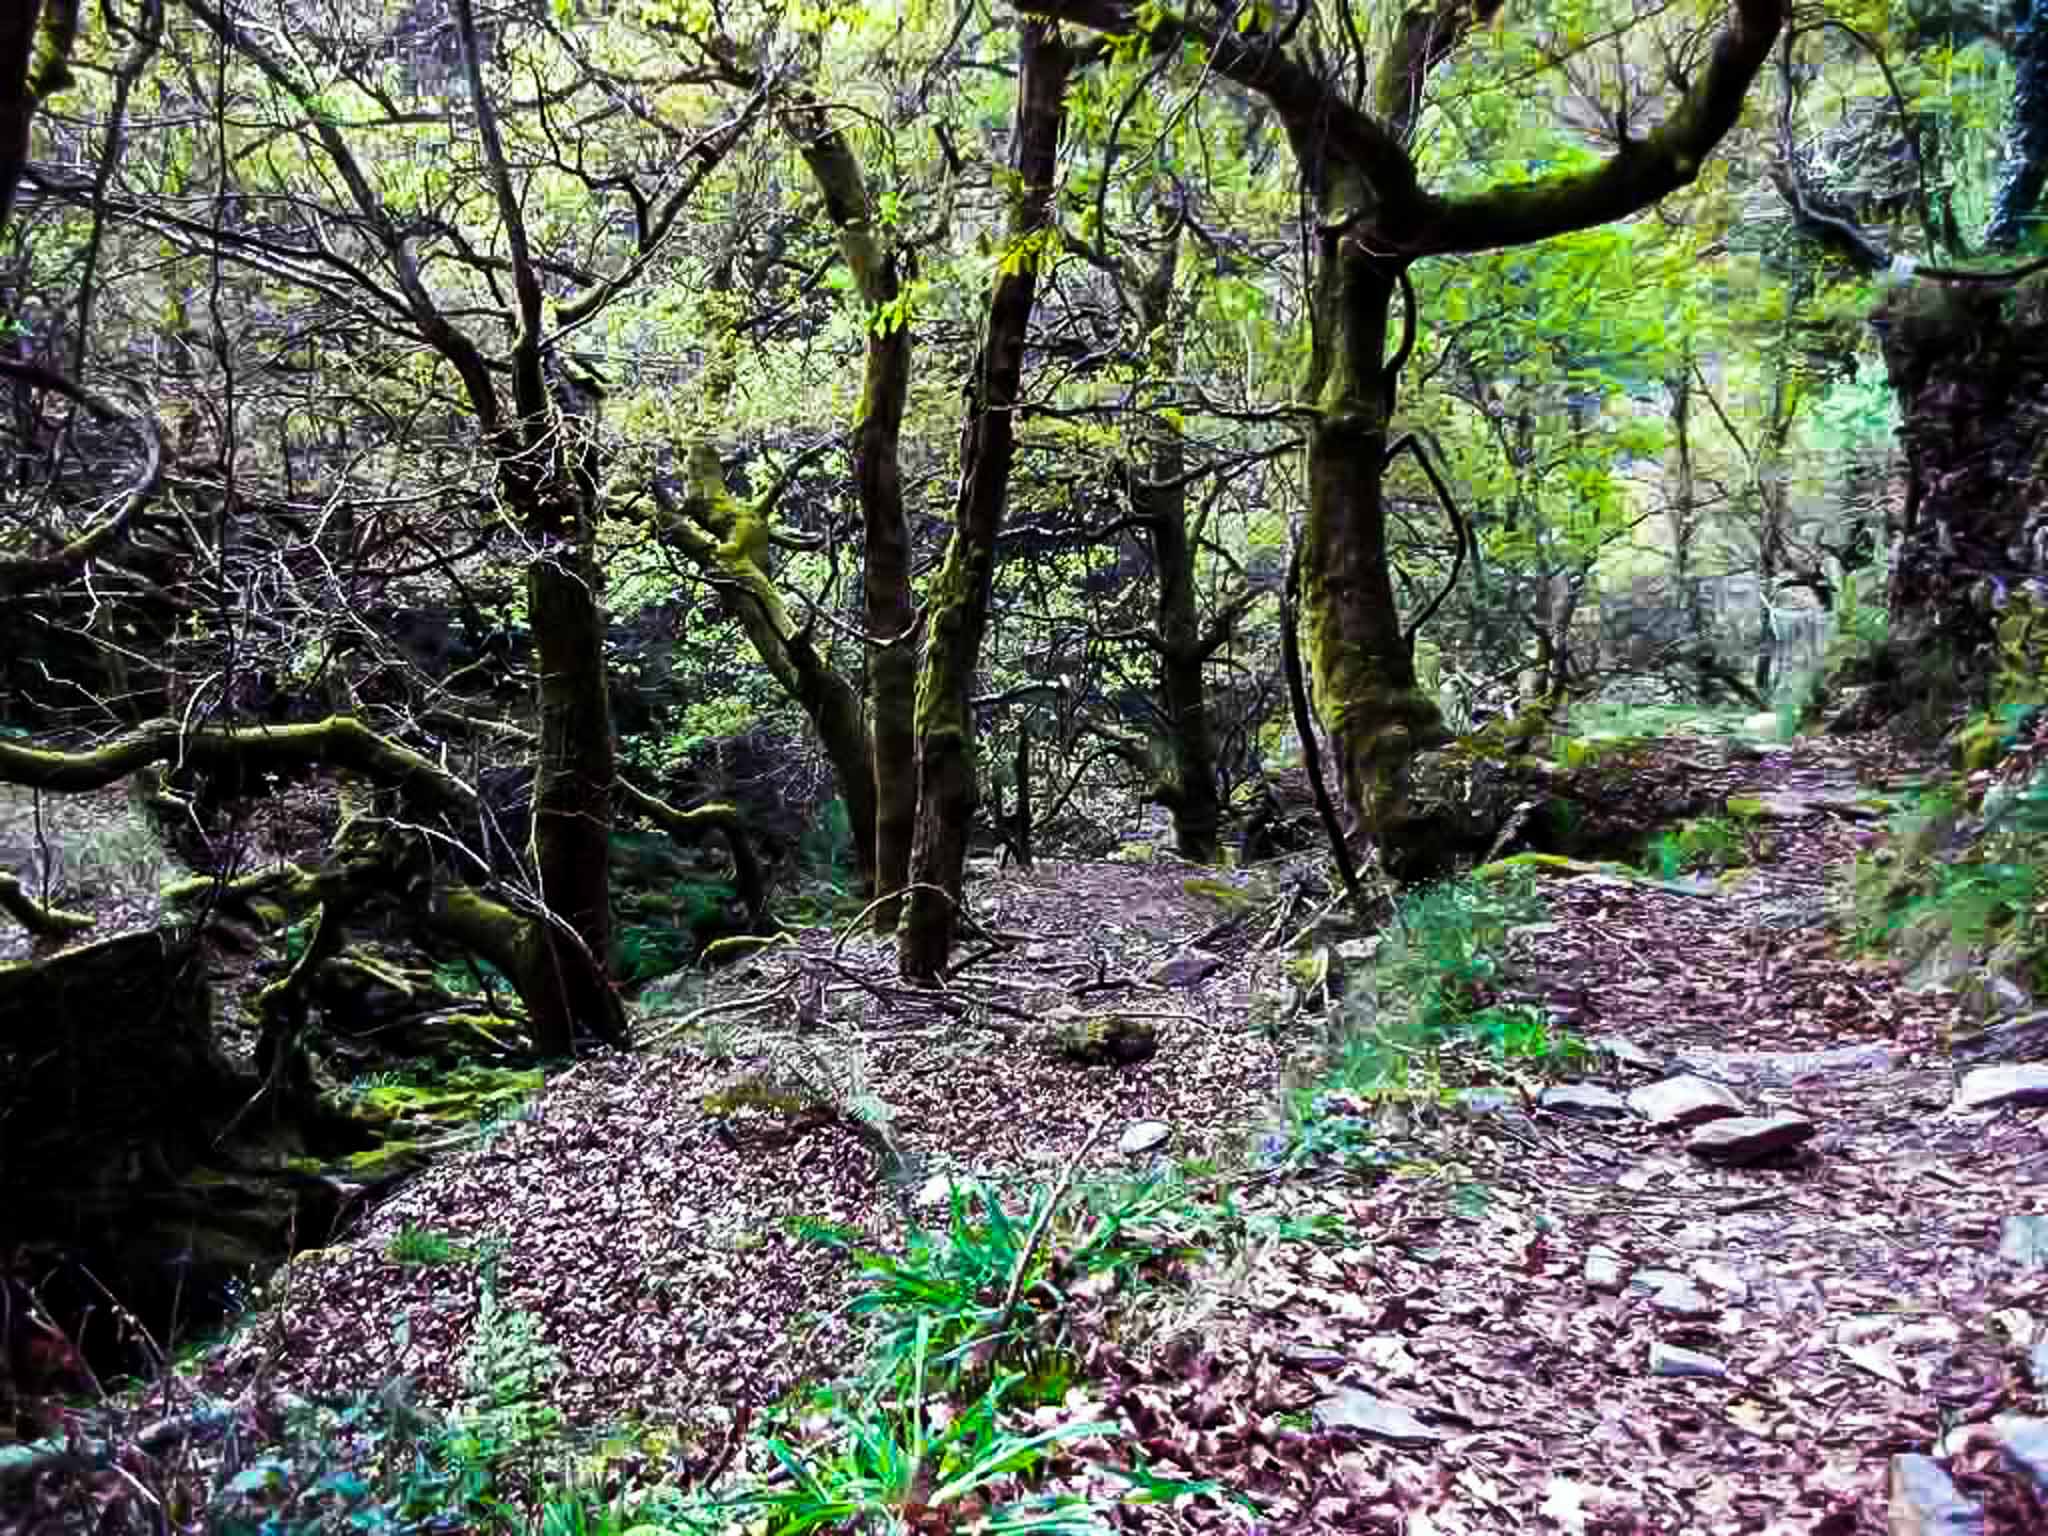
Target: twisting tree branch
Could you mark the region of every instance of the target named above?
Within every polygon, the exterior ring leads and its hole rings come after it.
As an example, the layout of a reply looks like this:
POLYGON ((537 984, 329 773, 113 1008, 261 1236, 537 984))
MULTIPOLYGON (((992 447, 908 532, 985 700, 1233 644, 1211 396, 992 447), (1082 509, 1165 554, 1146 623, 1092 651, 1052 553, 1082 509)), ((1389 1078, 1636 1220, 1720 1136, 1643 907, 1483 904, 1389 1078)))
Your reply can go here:
POLYGON ((1300 576, 1302 545, 1298 537, 1294 544, 1282 599, 1282 656, 1294 718, 1317 809, 1354 913, 1364 916, 1366 903, 1354 860, 1325 781, 1316 727, 1301 662, 1298 637, 1300 576))
POLYGON ((1443 587, 1415 618, 1404 632, 1403 639, 1411 654, 1417 635, 1434 615, 1457 585, 1473 543, 1469 524, 1457 506, 1446 483, 1423 447, 1418 433, 1408 432, 1401 435, 1387 450, 1385 462, 1389 464, 1404 451, 1408 452, 1421 467, 1453 528, 1455 544, 1453 568, 1443 587))

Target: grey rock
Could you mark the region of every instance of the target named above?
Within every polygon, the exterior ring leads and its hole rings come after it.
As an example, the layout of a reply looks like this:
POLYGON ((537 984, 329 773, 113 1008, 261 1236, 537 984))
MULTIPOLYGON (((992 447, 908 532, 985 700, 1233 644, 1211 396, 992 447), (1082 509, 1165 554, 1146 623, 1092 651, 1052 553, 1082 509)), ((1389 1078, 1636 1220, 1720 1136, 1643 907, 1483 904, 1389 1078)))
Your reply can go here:
POLYGON ((1689 1278, 1681 1272, 1667 1269, 1646 1268, 1635 1272, 1629 1279, 1629 1285, 1632 1290, 1652 1295, 1671 1284, 1684 1282, 1689 1278))
POLYGON ((1461 1090, 1455 1100, 1460 1109, 1473 1116, 1503 1115, 1516 1111, 1521 1101, 1512 1090, 1490 1087, 1471 1087, 1461 1090))
POLYGON ((1678 1379, 1723 1379, 1729 1374, 1726 1363, 1714 1356, 1653 1340, 1649 1348, 1648 1362, 1651 1373, 1658 1377, 1678 1379))
POLYGON ((1787 1085, 1816 1077, 1839 1077, 1891 1070, 1900 1053, 1883 1044, 1863 1044, 1813 1051, 1720 1052, 1701 1049, 1686 1051, 1680 1059, 1691 1070, 1719 1080, 1778 1086, 1787 1085))
POLYGON ((1604 1035, 1590 1042, 1594 1048, 1620 1066, 1643 1071, 1656 1071, 1660 1069, 1659 1061, 1627 1038, 1617 1035, 1604 1035))
POLYGON ((2007 1462, 2031 1481, 2039 1492, 2048 1495, 2048 1419, 2001 1415, 1993 1419, 1993 1431, 2007 1462))
POLYGON ((1952 1108, 1958 1111, 1968 1112, 2014 1105, 2048 1104, 2048 1063, 1977 1067, 1963 1076, 1952 1108))
POLYGON ((1617 1093, 1595 1084, 1578 1083, 1557 1085, 1545 1089, 1540 1101, 1543 1108, 1571 1117, 1603 1119, 1619 1118, 1627 1113, 1627 1102, 1617 1093))
POLYGON ((1225 963, 1223 958, 1208 951, 1193 947, 1189 947, 1157 965, 1152 971, 1149 978, 1153 983, 1161 986, 1186 988, 1196 985, 1223 967, 1225 963))
POLYGON ((1327 1430, 1348 1429, 1398 1445, 1418 1448, 1430 1446, 1446 1438, 1446 1433, 1425 1424, 1407 1409, 1389 1400, 1356 1388, 1341 1387, 1317 1403, 1314 1411, 1318 1426, 1327 1430))
POLYGON ((1721 1307, 1688 1278, 1678 1277, 1659 1288, 1650 1298, 1650 1308, 1664 1315, 1683 1320, 1698 1320, 1715 1316, 1721 1307))
POLYGON ((2038 1391, 2048 1395, 2048 1337, 2033 1345, 2028 1358, 2028 1369, 2033 1385, 2038 1391))
POLYGON ((2012 1063, 2048 1058, 2048 1011, 2041 1011, 2002 1022, 1954 1042, 1951 1053, 1956 1061, 1967 1064, 2012 1063))
POLYGON ((1768 1117, 1735 1116, 1711 1121, 1692 1131, 1687 1140, 1688 1151, 1708 1160, 1741 1164, 1756 1161, 1790 1149, 1810 1139, 1818 1129, 1812 1121, 1794 1114, 1768 1117))
POLYGON ((1974 1536, 1986 1529, 1983 1509, 1962 1496, 1944 1469, 1933 1458, 1919 1455, 1897 1455, 1891 1459, 1887 1525, 1891 1536, 1974 1536))
POLYGON ((1749 1292, 1748 1284, 1732 1266, 1715 1260, 1700 1260, 1693 1265, 1693 1273, 1700 1282, 1739 1304, 1747 1299, 1749 1292))
POLYGON ((1626 1098, 1629 1108, 1655 1126, 1661 1128, 1686 1129, 1716 1119, 1746 1114, 1746 1107, 1734 1094, 1719 1084, 1695 1075, 1683 1074, 1634 1089, 1626 1098))
POLYGON ((1120 1137, 1118 1145, 1119 1151, 1126 1156, 1139 1156, 1164 1147, 1173 1137, 1172 1127, 1166 1122, 1154 1120, 1141 1120, 1132 1123, 1120 1137))
POLYGON ((2028 1214, 2008 1217, 2003 1224, 1998 1258, 2026 1270, 2048 1270, 2048 1216, 2028 1214))
POLYGON ((1603 1247, 1589 1248, 1585 1261, 1584 1274, 1585 1285, 1593 1292, 1616 1293, 1622 1289, 1624 1281, 1622 1259, 1613 1250, 1603 1247))

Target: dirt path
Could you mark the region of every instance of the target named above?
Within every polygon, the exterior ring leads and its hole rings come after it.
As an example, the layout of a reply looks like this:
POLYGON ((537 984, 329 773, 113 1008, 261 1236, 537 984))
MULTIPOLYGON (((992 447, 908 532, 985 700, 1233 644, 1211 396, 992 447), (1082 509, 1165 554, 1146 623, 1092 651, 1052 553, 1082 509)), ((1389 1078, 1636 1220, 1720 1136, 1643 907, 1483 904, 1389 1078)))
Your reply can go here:
MULTIPOLYGON (((1871 824, 1855 756, 1817 743, 1763 757, 1682 741, 1654 769, 1719 793, 1769 797, 1771 856, 1736 881, 1689 890, 1605 875, 1548 882, 1549 917, 1512 937, 1515 983, 1570 1030, 1613 1047, 1575 1088, 1583 1105, 1425 1095, 1366 1107, 1380 1171, 1254 1180, 1237 1196, 1259 1237, 1140 1300, 1105 1298, 1076 1411, 1119 1419, 1129 1433, 1101 1451, 1242 1493, 1116 1512, 1131 1530, 1462 1532, 1871 1534, 1886 1531, 1893 1456, 1930 1451, 1950 1431, 2048 1407, 2048 1158, 2042 1109, 1955 1110, 1954 997, 1907 993, 1889 970, 1845 959, 1826 927, 1829 891, 1871 824), (1753 1117, 1802 1116, 1811 1138, 1748 1166, 1705 1161, 1625 1105, 1629 1092, 1684 1074, 1753 1117), (2009 1229, 2029 1215, 2043 1223, 2031 1262, 2009 1229)), ((857 1279, 843 1255, 796 1236, 794 1220, 822 1221, 894 1245, 909 1214, 939 1220, 949 1176, 1050 1179, 1098 1122, 1107 1126, 1088 1171, 1130 1173, 1117 1128, 1159 1121, 1178 1156, 1231 1152, 1272 1119, 1285 1074, 1317 1045, 1313 1018, 1273 1004, 1289 987, 1284 940, 1314 916, 1284 870, 1233 874, 1252 902, 1165 864, 1053 866, 981 881, 977 908, 1009 946, 965 971, 947 1013, 894 992, 885 955, 819 932, 724 977, 710 997, 732 1002, 667 1050, 583 1063, 492 1136, 443 1159, 332 1246, 292 1265, 284 1310, 211 1359, 206 1377, 223 1396, 260 1370, 292 1389, 348 1397, 405 1373, 431 1402, 456 1391, 486 1271, 503 1302, 530 1314, 561 1368, 551 1397, 574 1425, 637 1421, 713 1438, 734 1413, 858 1358, 844 1310, 857 1279), (844 1075, 840 1092, 878 1099, 924 1186, 883 1196, 873 1148, 833 1128, 770 1146, 735 1143, 705 1111, 706 1094, 789 1051, 791 1039, 844 1075), (1164 1021, 1156 1059, 1083 1071, 1021 1051, 1006 1024, 1075 1007, 1140 1013, 1164 1021), (442 1238, 454 1261, 406 1262, 406 1231, 442 1238)), ((2006 1533, 2048 1530, 2044 1511, 1983 1432, 1952 1437, 1950 1468, 2006 1533)), ((1966 1530, 1929 1519, 1893 1532, 1966 1530)), ((1872 753, 1861 780, 1897 770, 1872 753)))
MULTIPOLYGON (((1295 1197, 1344 1216, 1353 1247, 1281 1246, 1250 1267, 1185 1334, 1141 1360, 1104 1358, 1112 1398, 1162 1468, 1223 1479, 1260 1502, 1266 1531, 1796 1533, 1896 1532, 1952 1531, 1928 1499, 1889 1494, 1893 1456, 1945 1447, 1961 1486, 1990 1511, 1993 1532, 2048 1531, 2048 1492, 2005 1470, 1987 1420, 2048 1410, 2048 1252, 2026 1260, 2028 1214, 2048 1225, 2048 1110, 1960 1110, 1946 1044, 1960 1013, 1953 997, 1909 994, 1890 971, 1844 960, 1823 927, 1832 866, 1852 854, 1862 830, 1852 764, 1815 748, 1733 771, 1728 789, 1779 794, 1775 858, 1727 890, 1692 896, 1637 882, 1577 878, 1551 886, 1551 921, 1517 937, 1517 956, 1563 1022, 1621 1048, 1587 1084, 1619 1093, 1689 1074, 1694 1097, 1733 1099, 1748 1116, 1802 1116, 1814 1129, 1804 1145, 1747 1166, 1716 1165, 1686 1150, 1686 1129, 1661 1129, 1594 1091, 1579 1112, 1535 1105, 1420 1113, 1400 1148, 1413 1168, 1366 1191, 1338 1186, 1295 1197)), ((1243 1528, 1241 1515, 1189 1510, 1192 1527, 1243 1528)))

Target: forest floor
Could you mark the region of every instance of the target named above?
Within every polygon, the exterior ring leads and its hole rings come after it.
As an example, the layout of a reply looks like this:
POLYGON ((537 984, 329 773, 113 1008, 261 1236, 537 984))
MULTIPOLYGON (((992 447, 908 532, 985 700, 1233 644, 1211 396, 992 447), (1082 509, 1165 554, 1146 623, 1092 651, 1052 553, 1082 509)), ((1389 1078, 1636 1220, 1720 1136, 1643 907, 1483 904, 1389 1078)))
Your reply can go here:
MULTIPOLYGON (((1849 957, 1828 925, 1841 862, 1869 835, 1861 785, 1902 767, 1875 744, 1803 743, 1754 753, 1684 737, 1658 749, 1723 793, 1773 796, 1767 853, 1753 868, 1683 885, 1611 874, 1549 879, 1547 919, 1513 930, 1512 981, 1562 1025, 1604 1047, 1575 1075, 1583 1092, 1408 1093, 1358 1107, 1374 1127, 1370 1164, 1245 1175, 1231 1190, 1238 1240, 1205 1252, 1186 1232, 1161 1237, 1181 1256, 1169 1280, 1107 1299, 1088 1337, 1077 1405, 1108 1414, 1156 1473, 1215 1479, 1256 1506, 1208 1495, 1115 1518, 1135 1529, 1875 1534, 1886 1529, 1890 1458, 1933 1451, 1993 1513, 1995 1530, 2044 1530, 2039 1498, 2002 1470, 1998 1451, 1980 1431, 1995 1414, 2043 1414, 2048 1390, 2048 1254, 2015 1247, 2011 1217, 2048 1216, 2048 1109, 1959 1107, 1947 1042, 1963 1026, 1962 1002, 1945 990, 1910 991, 1887 965, 1849 957), (1795 1114, 1814 1123, 1812 1139, 1763 1161, 1732 1167, 1688 1152, 1685 1129, 1658 1128, 1618 1097, 1679 1073, 1708 1080, 1753 1115, 1795 1114)), ((1244 1165, 1242 1150, 1306 1084, 1328 1021, 1272 1001, 1284 994, 1286 943, 1317 917, 1298 867, 1231 872, 1243 901, 1170 860, 1043 866, 976 885, 976 919, 999 938, 941 1001, 903 993, 867 940, 809 934, 722 977, 686 1018, 649 1023, 665 1048, 589 1061, 555 1078, 518 1119, 441 1161, 278 1281, 274 1311, 238 1332, 202 1373, 224 1392, 252 1372, 304 1393, 358 1393, 403 1374, 431 1402, 454 1392, 484 1265, 399 1263, 401 1233, 431 1230, 479 1256, 506 1304, 530 1310, 558 1356, 555 1403, 574 1424, 720 1425, 843 1367, 860 1346, 847 1306, 862 1277, 843 1251, 799 1234, 801 1222, 826 1223, 879 1248, 900 1246, 907 1221, 943 1221, 955 1180, 1131 1176, 1165 1157, 1196 1185, 1244 1165), (703 1102, 737 1075, 798 1061, 868 1109, 914 1172, 891 1192, 877 1179, 881 1155, 835 1120, 788 1138, 736 1136, 703 1102), (1067 1008, 1114 1009, 1160 1025, 1150 1060, 1087 1069, 1025 1048, 1015 1026, 1067 1008)))

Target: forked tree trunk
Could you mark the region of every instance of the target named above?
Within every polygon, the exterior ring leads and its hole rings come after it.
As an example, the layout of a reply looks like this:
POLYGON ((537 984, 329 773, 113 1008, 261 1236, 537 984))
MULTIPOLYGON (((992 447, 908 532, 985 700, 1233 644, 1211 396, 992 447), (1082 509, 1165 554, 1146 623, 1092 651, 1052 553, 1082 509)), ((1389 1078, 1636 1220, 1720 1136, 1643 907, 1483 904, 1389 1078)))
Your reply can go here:
POLYGON ((1053 257, 1051 203, 1071 53, 1049 20, 1032 16, 1019 23, 1020 59, 1012 160, 1018 183, 1003 266, 992 289, 984 340, 976 364, 962 444, 962 468, 954 531, 928 599, 925 647, 916 698, 918 805, 912 856, 912 887, 899 941, 899 966, 906 979, 938 980, 952 946, 976 799, 974 725, 971 698, 992 587, 997 541, 1005 511, 1015 440, 1014 414, 1040 263, 1053 257))
POLYGON ((1395 268, 1366 254, 1361 242, 1325 233, 1322 238, 1312 313, 1311 399, 1318 415, 1309 443, 1309 502, 1303 546, 1303 610, 1314 700, 1339 762, 1345 794, 1390 872, 1398 876, 1410 862, 1410 840, 1420 829, 1409 811, 1409 766, 1416 753, 1448 739, 1436 702, 1418 686, 1393 587, 1387 542, 1384 479, 1394 389, 1384 373, 1390 311, 1398 280, 1395 268))

